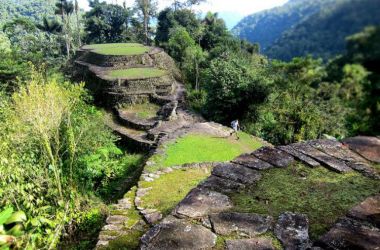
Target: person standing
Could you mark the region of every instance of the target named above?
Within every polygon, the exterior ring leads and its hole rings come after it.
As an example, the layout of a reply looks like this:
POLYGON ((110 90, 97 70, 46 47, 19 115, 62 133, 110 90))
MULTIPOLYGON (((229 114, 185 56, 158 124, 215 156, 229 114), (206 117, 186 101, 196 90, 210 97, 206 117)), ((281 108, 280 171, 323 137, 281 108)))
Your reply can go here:
POLYGON ((238 134, 238 130, 240 129, 239 121, 237 120, 235 120, 231 122, 231 126, 233 130, 230 134, 231 137, 233 134, 237 134, 236 135, 238 141, 240 139, 238 134))

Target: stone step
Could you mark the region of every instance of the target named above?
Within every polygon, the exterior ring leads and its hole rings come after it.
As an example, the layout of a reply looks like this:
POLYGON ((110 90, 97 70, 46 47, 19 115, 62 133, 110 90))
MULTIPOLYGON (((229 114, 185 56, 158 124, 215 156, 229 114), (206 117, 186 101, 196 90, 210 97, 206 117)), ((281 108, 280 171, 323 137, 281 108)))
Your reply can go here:
POLYGON ((279 146, 277 148, 288 153, 309 166, 313 167, 317 167, 320 166, 320 163, 302 153, 296 150, 290 146, 279 146))
POLYGON ((293 149, 314 159, 321 163, 322 163, 328 168, 333 171, 340 173, 349 172, 353 170, 346 164, 346 163, 331 156, 326 154, 312 146, 306 143, 297 143, 289 145, 293 148, 293 149))
POLYGON ((238 164, 242 165, 246 167, 258 170, 264 170, 269 169, 274 167, 270 164, 266 162, 259 159, 253 155, 251 154, 243 154, 233 160, 232 162, 238 164))
POLYGON ((250 168, 245 167, 241 165, 230 163, 223 163, 214 167, 212 171, 212 175, 229 180, 240 183, 244 185, 251 185, 257 182, 257 181, 261 179, 261 174, 257 171, 250 168))
POLYGON ((294 158, 289 154, 281 150, 275 148, 269 147, 263 147, 251 153, 253 154, 253 155, 261 160, 269 163, 274 166, 279 167, 286 167, 293 163, 294 162, 294 158))
POLYGON ((116 109, 115 112, 119 122, 123 125, 129 127, 133 129, 142 130, 146 131, 154 127, 158 122, 155 118, 146 119, 138 118, 135 114, 128 112, 124 111, 121 109, 116 109))
POLYGON ((105 121, 106 125, 109 127, 121 137, 121 139, 128 143, 132 143, 136 146, 143 149, 150 149, 150 148, 154 142, 155 141, 148 140, 147 137, 147 133, 146 131, 138 130, 126 127, 118 123, 118 122, 115 118, 111 113, 108 113, 108 115, 105 121))

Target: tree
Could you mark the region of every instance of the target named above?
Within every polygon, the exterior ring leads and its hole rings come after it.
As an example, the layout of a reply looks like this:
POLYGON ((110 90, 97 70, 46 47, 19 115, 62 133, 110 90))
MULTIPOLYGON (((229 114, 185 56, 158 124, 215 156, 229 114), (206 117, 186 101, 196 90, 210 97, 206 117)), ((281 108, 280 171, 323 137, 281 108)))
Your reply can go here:
POLYGON ((195 46, 195 42, 191 37, 184 27, 179 26, 174 28, 170 31, 170 34, 168 44, 169 54, 179 63, 180 67, 181 68, 182 68, 182 64, 184 61, 186 50, 187 48, 195 46))
POLYGON ((66 48, 67 57, 71 56, 70 55, 71 47, 72 40, 71 42, 71 26, 70 17, 74 10, 74 6, 72 2, 68 0, 59 0, 56 4, 56 8, 55 13, 56 15, 60 15, 62 20, 63 26, 63 30, 65 38, 66 48))
POLYGON ((108 4, 105 2, 94 1, 90 2, 92 9, 86 13, 86 17, 85 30, 87 34, 86 39, 88 43, 106 43, 119 42, 123 41, 127 39, 128 29, 128 25, 132 14, 130 10, 118 5, 108 4))
POLYGON ((227 28, 223 19, 219 18, 217 13, 214 13, 208 12, 206 16, 203 20, 202 22, 204 26, 204 30, 202 38, 200 42, 202 48, 206 50, 209 50, 216 47, 218 43, 222 41, 227 38, 232 37, 232 35, 228 32, 227 28))
POLYGON ((341 104, 338 94, 339 86, 328 82, 322 82, 327 73, 320 60, 315 60, 309 57, 307 58, 295 58, 290 63, 280 62, 274 62, 269 73, 273 76, 273 80, 269 88, 269 95, 265 102, 258 108, 256 112, 247 116, 245 121, 248 125, 248 130, 252 133, 268 140, 275 144, 287 144, 298 141, 320 138, 324 134, 328 134, 340 138, 347 135, 346 124, 346 118, 347 110, 345 106, 341 104))
POLYGON ((1 54, 6 53, 4 54, 9 53, 11 52, 11 44, 8 37, 4 34, 5 33, 0 32, 0 52, 1 54))
POLYGON ((200 91, 200 64, 204 62, 206 59, 206 54, 199 45, 194 45, 187 48, 186 48, 184 57, 184 61, 183 70, 185 71, 187 79, 195 83, 195 89, 196 91, 200 91))
POLYGON ((169 39, 169 33, 171 29, 177 26, 183 26, 186 30, 194 40, 198 40, 199 33, 201 25, 194 12, 188 9, 184 9, 174 10, 170 8, 166 8, 159 13, 158 18, 158 22, 155 40, 157 45, 165 47, 169 39))
POLYGON ((75 0, 74 3, 74 9, 76 18, 77 32, 76 30, 77 34, 78 46, 80 47, 82 46, 81 35, 81 28, 79 14, 79 10, 80 12, 79 7, 78 0, 75 0))
POLYGON ((43 19, 43 20, 42 24, 37 24, 36 27, 42 31, 51 34, 57 34, 61 32, 62 30, 62 26, 58 21, 54 19, 50 19, 45 16, 43 19))
POLYGON ((262 65, 254 70, 253 71, 251 63, 247 60, 239 56, 227 55, 227 56, 217 58, 211 61, 209 67, 204 71, 204 76, 206 84, 205 87, 207 94, 206 112, 208 116, 214 120, 228 124, 231 120, 243 118, 246 114, 264 101, 267 95, 267 88, 268 78, 265 70, 267 66, 262 65))
POLYGON ((149 27, 151 18, 155 16, 156 14, 157 6, 157 2, 154 0, 135 0, 135 7, 138 12, 139 16, 141 16, 143 24, 144 29, 145 43, 147 46, 149 43, 149 27))

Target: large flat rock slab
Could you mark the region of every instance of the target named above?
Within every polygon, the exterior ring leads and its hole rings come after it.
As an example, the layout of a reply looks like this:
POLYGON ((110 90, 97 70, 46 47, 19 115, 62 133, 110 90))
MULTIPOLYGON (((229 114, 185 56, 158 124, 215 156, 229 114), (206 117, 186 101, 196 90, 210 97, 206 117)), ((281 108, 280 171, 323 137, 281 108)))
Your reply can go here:
POLYGON ((281 214, 275 227, 274 232, 276 236, 281 242, 285 250, 290 250, 297 249, 302 250, 310 248, 310 242, 308 232, 308 225, 309 223, 306 215, 302 214, 298 214, 289 212, 284 212, 286 213, 281 214))
POLYGON ((380 228, 380 195, 376 195, 376 196, 369 197, 359 204, 351 209, 348 214, 347 216, 356 219, 368 222, 379 228, 380 228))
POLYGON ((253 155, 251 154, 242 154, 233 160, 232 163, 234 163, 242 165, 247 167, 250 168, 258 170, 264 170, 269 169, 274 167, 270 164, 266 162, 259 159, 253 155))
POLYGON ((296 144, 291 144, 291 147, 303 154, 309 156, 322 163, 328 168, 333 171, 340 173, 348 172, 353 170, 346 164, 346 163, 331 156, 325 153, 306 143, 294 143, 296 144))
POLYGON ((294 157, 299 160, 308 165, 312 167, 316 167, 320 166, 320 163, 302 153, 296 150, 290 146, 278 146, 277 148, 281 150, 286 152, 294 157))
POLYGON ((192 218, 196 218, 203 217, 212 213, 216 213, 225 211, 233 207, 233 205, 229 197, 221 193, 205 189, 195 188, 178 204, 173 213, 178 216, 183 216, 192 218))
POLYGON ((223 193, 233 193, 245 188, 245 185, 234 181, 222 178, 215 176, 211 175, 213 176, 208 177, 204 182, 199 185, 200 188, 207 189, 218 192, 223 193))
POLYGON ((289 154, 281 150, 275 148, 269 147, 263 147, 253 152, 252 154, 258 158, 273 165, 277 167, 286 167, 293 163, 294 162, 294 158, 289 154))
POLYGON ((320 238, 315 244, 327 249, 352 249, 369 250, 373 250, 380 249, 380 230, 378 229, 354 220, 347 218, 342 218, 334 225, 332 229, 320 238))
POLYGON ((226 241, 226 249, 229 250, 275 250, 271 240, 266 238, 253 238, 249 239, 229 240, 226 241))
POLYGON ((342 143, 347 144, 349 148, 362 156, 368 160, 373 162, 380 163, 380 139, 375 137, 360 136, 356 136, 358 137, 349 138, 342 140, 342 143))
POLYGON ((367 160, 356 153, 352 151, 345 145, 337 141, 331 140, 323 140, 315 140, 307 142, 311 146, 341 161, 346 163, 349 167, 361 173, 366 176, 375 178, 380 179, 380 175, 369 165, 367 160))
POLYGON ((230 163, 223 163, 218 165, 212 170, 212 175, 229 180, 244 184, 252 184, 256 182, 261 179, 261 174, 257 171, 250 168, 245 167, 241 165, 230 163))
POLYGON ((337 141, 324 139, 324 140, 320 139, 318 140, 314 140, 307 142, 308 144, 325 153, 340 160, 355 163, 365 163, 368 161, 356 153, 350 150, 348 147, 337 141))
POLYGON ((209 216, 213 228, 216 233, 222 235, 229 235, 235 232, 240 234, 244 234, 249 236, 253 236, 267 232, 272 226, 273 220, 272 216, 267 216, 251 213, 224 212, 225 213, 213 214, 209 216))
POLYGON ((141 249, 146 250, 158 250, 160 249, 165 250, 174 249, 172 250, 183 249, 211 249, 216 243, 217 236, 208 229, 202 226, 194 224, 181 220, 171 220, 159 224, 154 227, 145 234, 141 239, 141 249))

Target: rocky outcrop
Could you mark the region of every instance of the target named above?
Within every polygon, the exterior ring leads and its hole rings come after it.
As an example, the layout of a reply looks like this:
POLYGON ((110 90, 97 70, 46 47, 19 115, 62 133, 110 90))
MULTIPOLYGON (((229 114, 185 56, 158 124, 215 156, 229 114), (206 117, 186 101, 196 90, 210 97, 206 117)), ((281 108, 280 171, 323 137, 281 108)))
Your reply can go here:
POLYGON ((380 231, 379 229, 365 223, 345 217, 341 219, 331 228, 329 232, 321 237, 316 244, 322 248, 331 249, 367 249, 369 250, 378 249, 380 245, 380 231))
POLYGON ((267 238, 258 238, 254 237, 254 238, 247 239, 231 240, 227 240, 226 243, 226 249, 229 250, 245 250, 249 249, 258 250, 275 250, 271 240, 267 238))
POLYGON ((286 213, 281 214, 275 227, 274 232, 277 237, 281 242, 285 250, 291 250, 295 249, 304 250, 310 248, 310 242, 308 232, 309 222, 307 216, 303 214, 297 214, 289 212, 284 212, 286 213))
POLYGON ((228 212, 223 212, 225 213, 213 214, 209 216, 214 232, 220 235, 231 235, 232 233, 236 233, 245 235, 249 236, 253 236, 265 233, 272 227, 273 218, 269 216, 264 216, 257 214, 244 213, 228 212))
POLYGON ((179 217, 183 217, 198 218, 206 216, 212 213, 220 212, 225 211, 229 209, 233 206, 228 196, 217 192, 205 189, 199 188, 195 188, 187 195, 185 199, 181 201, 175 209, 173 214, 179 217))
POLYGON ((380 228, 380 195, 375 195, 377 196, 369 197, 365 200, 350 210, 347 216, 354 219, 367 222, 379 228, 380 228))
POLYGON ((146 250, 157 250, 161 249, 164 250, 171 249, 169 250, 186 249, 210 249, 215 245, 217 236, 208 229, 202 226, 188 222, 187 221, 174 218, 170 218, 159 224, 154 227, 145 234, 141 239, 141 249, 146 250))
POLYGON ((358 137, 349 138, 342 141, 344 144, 348 145, 349 148, 354 151, 368 160, 373 162, 380 163, 380 140, 378 137, 374 137, 356 136, 358 137))

